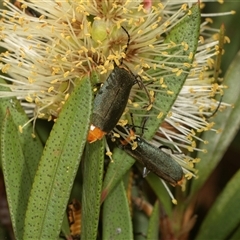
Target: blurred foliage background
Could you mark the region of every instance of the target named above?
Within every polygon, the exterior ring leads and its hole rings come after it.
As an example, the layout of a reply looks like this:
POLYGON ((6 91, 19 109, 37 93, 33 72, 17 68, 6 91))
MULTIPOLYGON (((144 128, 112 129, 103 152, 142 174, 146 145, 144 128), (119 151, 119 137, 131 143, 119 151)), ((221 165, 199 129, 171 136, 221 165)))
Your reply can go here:
MULTIPOLYGON (((219 194, 226 184, 235 173, 239 170, 240 166, 240 162, 238 157, 240 156, 240 131, 237 131, 235 137, 221 160, 216 168, 208 179, 205 183, 203 188, 199 193, 199 200, 196 213, 198 216, 197 222, 191 233, 190 239, 193 239, 195 235, 199 229, 201 223, 204 218, 219 194)), ((225 44, 224 46, 225 52, 222 58, 221 68, 222 70, 221 77, 223 77, 228 69, 231 63, 238 52, 240 48, 240 30, 239 26, 240 20, 240 1, 238 0, 235 1, 227 0, 223 4, 213 3, 208 3, 202 12, 209 13, 217 12, 218 13, 231 11, 232 10, 236 11, 235 15, 226 16, 213 18, 213 27, 219 28, 223 23, 225 26, 226 34, 231 40, 230 44, 225 44)), ((224 102, 224 96, 223 99, 224 102)))

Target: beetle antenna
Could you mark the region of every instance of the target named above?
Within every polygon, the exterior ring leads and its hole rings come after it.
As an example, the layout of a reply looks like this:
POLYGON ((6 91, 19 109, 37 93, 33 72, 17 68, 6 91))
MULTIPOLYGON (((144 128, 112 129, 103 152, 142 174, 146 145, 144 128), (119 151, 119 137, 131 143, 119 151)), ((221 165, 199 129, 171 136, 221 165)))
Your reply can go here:
POLYGON ((221 96, 220 100, 217 107, 211 115, 206 118, 211 118, 212 117, 216 114, 220 107, 222 102, 223 96, 221 96))
MULTIPOLYGON (((151 96, 150 95, 148 91, 142 81, 142 79, 139 75, 134 77, 136 77, 136 83, 138 83, 139 87, 144 89, 144 90, 146 93, 149 100, 149 103, 147 107, 151 106, 152 104, 151 96)), ((123 30, 124 30, 128 37, 127 46, 124 51, 125 55, 126 55, 128 48, 130 44, 130 35, 126 29, 122 26, 121 26, 123 30)), ((123 64, 123 59, 122 57, 121 64, 123 64)))
MULTIPOLYGON (((130 44, 130 36, 127 30, 122 26, 121 26, 123 30, 124 30, 128 37, 127 46, 124 51, 124 52, 126 56, 126 53, 130 44)), ((121 65, 123 63, 123 59, 122 58, 121 65)))

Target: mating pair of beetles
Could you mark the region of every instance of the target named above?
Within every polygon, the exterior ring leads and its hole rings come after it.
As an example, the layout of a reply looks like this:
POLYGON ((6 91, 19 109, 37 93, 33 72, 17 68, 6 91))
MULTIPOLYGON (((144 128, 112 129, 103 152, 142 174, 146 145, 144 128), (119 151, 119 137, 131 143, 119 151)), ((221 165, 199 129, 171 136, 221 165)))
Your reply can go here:
MULTIPOLYGON (((111 132, 116 126, 124 111, 130 94, 131 89, 138 81, 136 76, 131 72, 123 67, 115 65, 114 68, 107 79, 99 90, 94 100, 93 110, 90 129, 88 136, 88 142, 92 143, 93 142, 102 139, 107 134, 111 132)), ((156 147, 134 133, 133 129, 127 132, 131 135, 135 135, 135 142, 137 143, 137 147, 133 149, 129 141, 120 140, 121 148, 130 155, 137 160, 148 170, 154 173, 164 180, 175 186, 181 184, 183 177, 183 171, 181 166, 166 153, 159 148, 156 147)), ((118 125, 118 131, 122 131, 122 135, 126 135, 126 130, 118 125)), ((130 37, 124 28, 123 29, 128 35, 128 45, 130 37)))

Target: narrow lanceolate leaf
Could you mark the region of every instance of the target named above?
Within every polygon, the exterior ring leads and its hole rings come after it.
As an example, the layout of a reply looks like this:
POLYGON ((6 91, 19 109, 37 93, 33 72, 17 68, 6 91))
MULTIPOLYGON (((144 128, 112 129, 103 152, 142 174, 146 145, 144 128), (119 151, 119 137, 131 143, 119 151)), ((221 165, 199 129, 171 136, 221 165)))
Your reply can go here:
POLYGON ((126 192, 125 191, 123 182, 121 181, 111 193, 104 202, 103 209, 103 222, 102 229, 103 227, 102 234, 103 232, 102 239, 113 239, 118 240, 129 239, 133 239, 133 234, 132 225, 126 192))
MULTIPOLYGON (((37 169, 38 163, 42 154, 43 148, 43 147, 37 135, 38 134, 35 134, 35 138, 32 137, 33 129, 32 124, 28 124, 23 130, 21 134, 18 129, 17 132, 19 136, 19 139, 24 157, 25 159, 25 165, 26 171, 30 176, 30 182, 32 183, 34 177, 37 169)), ((0 98, 0 125, 1 125, 6 114, 6 110, 8 109, 11 114, 13 121, 17 128, 20 126, 22 126, 29 121, 29 120, 19 102, 16 98, 0 98)), ((8 88, 0 86, 0 91, 4 91, 8 88)), ((3 81, 0 79, 1 84, 2 83, 7 83, 3 81)))
POLYGON ((131 167, 134 164, 135 160, 121 149, 117 148, 115 148, 112 157, 113 161, 109 163, 106 174, 105 178, 104 179, 101 200, 102 203, 107 196, 112 190, 120 181, 122 178, 131 167))
MULTIPOLYGON (((147 114, 154 117, 149 117, 146 122, 144 127, 148 130, 144 132, 144 139, 151 139, 166 116, 169 112, 181 89, 186 79, 191 68, 191 64, 193 61, 196 51, 198 43, 199 36, 200 22, 200 9, 198 4, 195 4, 176 26, 172 29, 164 42, 165 44, 169 44, 169 49, 166 53, 166 57, 159 57, 155 59, 160 63, 162 62, 166 67, 166 71, 162 70, 162 74, 159 78, 162 76, 162 80, 164 84, 161 85, 159 84, 157 85, 153 83, 153 85, 149 84, 147 88, 153 88, 155 101, 152 108, 147 114), (166 87, 161 87, 163 85, 166 87)), ((153 75, 156 74, 153 70, 149 70, 149 74, 153 75)), ((136 122, 140 127, 142 119, 140 117, 140 122, 136 122)))
POLYGON ((156 201, 156 202, 153 209, 150 219, 148 228, 147 239, 151 240, 154 239, 158 239, 159 235, 159 224, 160 214, 160 210, 159 201, 156 201))
POLYGON ((91 85, 89 79, 85 78, 76 87, 68 100, 65 104, 60 115, 55 124, 46 144, 42 157, 40 161, 29 199, 25 222, 24 235, 23 239, 30 239, 34 236, 35 239, 57 239, 61 226, 64 214, 72 186, 85 144, 87 134, 89 127, 92 102, 92 96, 91 85))
POLYGON ((240 70, 239 66, 240 64, 240 51, 227 71, 224 82, 229 88, 224 92, 223 101, 234 105, 234 109, 230 107, 222 112, 218 112, 216 116, 211 120, 215 123, 214 128, 220 131, 217 133, 208 131, 203 134, 202 138, 206 140, 212 144, 204 145, 200 142, 199 149, 207 148, 207 153, 205 154, 201 152, 196 156, 202 160, 198 164, 199 178, 194 181, 192 187, 192 194, 196 193, 204 183, 213 170, 217 165, 222 158, 229 145, 235 136, 238 130, 240 123, 240 80, 239 82, 240 70))
POLYGON ((13 228, 16 239, 23 239, 23 234, 24 220, 27 206, 28 198, 30 193, 31 187, 31 178, 29 173, 26 164, 23 153, 20 139, 17 128, 14 123, 12 116, 11 117, 10 113, 8 109, 6 116, 2 124, 1 135, 1 145, 2 167, 6 189, 7 197, 12 223, 13 228))
POLYGON ((239 226, 240 220, 240 215, 238 211, 239 207, 240 197, 240 171, 238 171, 232 178, 217 199, 215 203, 211 208, 200 229, 198 235, 196 239, 198 240, 207 239, 228 239, 229 234, 239 226))
POLYGON ((104 157, 105 151, 105 147, 104 140, 100 140, 102 141, 97 141, 91 144, 87 144, 86 147, 84 162, 83 169, 83 181, 82 204, 82 230, 81 239, 97 239, 97 234, 99 217, 100 209, 100 200, 102 187, 103 169, 104 157))

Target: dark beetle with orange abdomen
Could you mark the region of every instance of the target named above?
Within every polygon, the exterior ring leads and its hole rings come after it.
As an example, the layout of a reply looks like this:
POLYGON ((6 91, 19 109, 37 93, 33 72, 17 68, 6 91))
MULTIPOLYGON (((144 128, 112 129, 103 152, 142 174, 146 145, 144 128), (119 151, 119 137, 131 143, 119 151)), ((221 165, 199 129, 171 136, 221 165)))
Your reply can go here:
POLYGON ((98 92, 94 100, 93 112, 92 117, 92 122, 89 133, 88 138, 88 142, 93 142, 102 138, 105 134, 110 132, 114 128, 118 122, 124 111, 129 97, 132 86, 136 83, 136 79, 134 75, 125 69, 115 66, 114 70, 111 73, 108 78, 98 92))
POLYGON ((172 157, 161 149, 148 142, 142 138, 136 135, 134 137, 134 132, 132 128, 128 125, 124 126, 117 125, 114 130, 120 135, 119 144, 122 149, 131 156, 139 162, 148 170, 152 172, 162 179, 168 182, 173 186, 180 185, 184 176, 182 168, 172 157))

